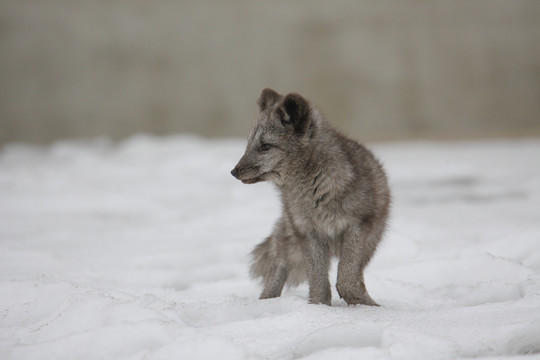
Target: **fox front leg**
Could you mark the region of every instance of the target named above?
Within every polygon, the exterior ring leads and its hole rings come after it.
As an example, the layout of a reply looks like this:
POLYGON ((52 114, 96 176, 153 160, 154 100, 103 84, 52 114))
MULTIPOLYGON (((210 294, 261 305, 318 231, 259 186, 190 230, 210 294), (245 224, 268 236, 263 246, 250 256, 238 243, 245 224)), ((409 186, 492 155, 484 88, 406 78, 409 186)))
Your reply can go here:
POLYGON ((371 297, 367 291, 364 281, 363 270, 375 249, 369 248, 372 243, 370 237, 374 235, 369 229, 363 229, 351 227, 344 234, 340 258, 338 265, 338 275, 336 287, 340 296, 350 305, 365 304, 363 305, 379 306, 371 297))
POLYGON ((315 238, 308 237, 305 244, 306 248, 308 269, 309 293, 309 303, 331 305, 331 289, 328 274, 330 263, 330 258, 328 244, 322 242, 315 238))

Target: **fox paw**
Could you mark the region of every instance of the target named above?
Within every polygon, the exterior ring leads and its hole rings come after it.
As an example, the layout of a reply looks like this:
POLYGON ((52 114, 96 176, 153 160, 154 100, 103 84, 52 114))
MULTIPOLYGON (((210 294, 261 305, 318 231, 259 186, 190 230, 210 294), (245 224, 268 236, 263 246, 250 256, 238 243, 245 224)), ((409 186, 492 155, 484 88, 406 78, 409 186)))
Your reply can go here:
POLYGON ((351 288, 347 286, 343 286, 338 284, 336 287, 341 298, 345 300, 348 305, 359 305, 359 304, 371 306, 379 306, 371 297, 368 293, 366 289, 364 284, 362 284, 359 287, 351 288))
POLYGON ((331 306, 331 293, 330 289, 327 290, 319 292, 312 292, 310 291, 309 299, 309 303, 312 304, 322 304, 326 305, 331 306))

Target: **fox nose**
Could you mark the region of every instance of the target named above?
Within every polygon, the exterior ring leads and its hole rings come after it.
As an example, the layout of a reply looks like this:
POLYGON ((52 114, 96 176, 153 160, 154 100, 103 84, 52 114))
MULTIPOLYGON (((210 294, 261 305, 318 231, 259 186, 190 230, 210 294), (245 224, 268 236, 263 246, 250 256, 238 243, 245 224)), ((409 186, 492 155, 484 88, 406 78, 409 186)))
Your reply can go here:
POLYGON ((231 171, 231 175, 238 179, 238 171, 236 167, 231 171))

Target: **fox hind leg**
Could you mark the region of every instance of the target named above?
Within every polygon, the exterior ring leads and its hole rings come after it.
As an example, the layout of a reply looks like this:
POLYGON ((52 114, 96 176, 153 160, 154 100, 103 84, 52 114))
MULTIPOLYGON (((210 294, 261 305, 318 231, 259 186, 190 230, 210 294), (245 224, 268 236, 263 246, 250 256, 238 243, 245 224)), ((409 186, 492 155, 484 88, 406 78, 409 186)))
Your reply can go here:
POLYGON ((265 299, 279 297, 281 294, 286 281, 288 276, 288 270, 286 266, 276 263, 271 267, 269 272, 264 279, 264 287, 259 299, 265 299))
POLYGON ((273 234, 256 247, 252 252, 251 274, 253 278, 262 278, 264 288, 260 296, 260 299, 265 299, 279 297, 287 280, 289 272, 289 267, 286 261, 286 257, 280 256, 278 250, 279 246, 275 243, 278 239, 275 234, 273 234))

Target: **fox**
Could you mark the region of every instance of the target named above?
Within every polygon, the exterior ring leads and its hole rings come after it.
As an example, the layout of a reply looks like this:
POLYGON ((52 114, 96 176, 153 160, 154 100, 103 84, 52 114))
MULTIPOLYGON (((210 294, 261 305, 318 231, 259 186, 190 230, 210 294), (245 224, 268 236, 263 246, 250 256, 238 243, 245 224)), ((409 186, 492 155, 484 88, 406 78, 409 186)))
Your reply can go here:
POLYGON ((368 293, 364 279, 364 270, 378 247, 387 226, 391 197, 387 176, 382 165, 370 150, 334 129, 308 100, 296 93, 282 95, 270 88, 265 88, 258 99, 259 113, 249 135, 245 152, 230 174, 246 185, 266 181, 274 183, 281 198, 282 214, 275 224, 272 233, 252 251, 250 273, 253 278, 262 280, 263 288, 260 299, 279 298, 285 285, 296 286, 307 280, 309 287, 308 303, 331 305, 332 297, 329 273, 332 258, 338 258, 336 288, 339 295, 348 305, 362 305, 379 306, 368 293))

